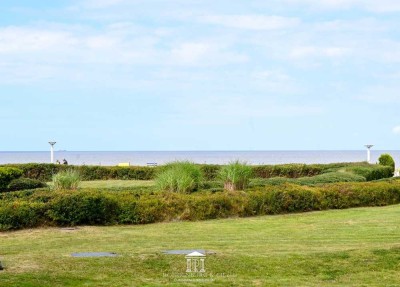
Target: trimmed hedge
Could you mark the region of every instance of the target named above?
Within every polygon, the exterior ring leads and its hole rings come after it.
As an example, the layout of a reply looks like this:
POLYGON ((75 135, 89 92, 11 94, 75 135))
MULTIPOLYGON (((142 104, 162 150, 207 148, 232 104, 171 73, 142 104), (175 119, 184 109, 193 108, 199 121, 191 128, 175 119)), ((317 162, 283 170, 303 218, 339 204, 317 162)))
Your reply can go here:
POLYGON ((11 181, 18 178, 22 175, 22 170, 19 169, 14 167, 0 167, 0 192, 3 191, 7 190, 7 188, 11 181))
POLYGON ((242 217, 249 216, 298 212, 303 212, 315 210, 337 209, 366 206, 379 206, 400 203, 400 180, 388 180, 376 182, 342 183, 328 184, 314 187, 297 185, 288 183, 277 186, 258 187, 246 192, 241 191, 229 192, 201 192, 190 194, 171 193, 167 192, 138 194, 131 192, 113 192, 84 190, 76 192, 51 192, 44 190, 34 192, 26 191, 6 193, 0 195, 0 230, 6 230, 33 227, 41 225, 57 225, 64 226, 86 224, 92 225, 117 224, 139 224, 168 221, 183 220, 200 220, 238 216, 242 217))
MULTIPOLYGON (((118 166, 79 166, 48 164, 30 163, 28 164, 18 164, 6 165, 2 167, 15 167, 22 170, 23 177, 35 179, 42 181, 51 181, 53 175, 61 171, 68 169, 78 170, 83 180, 103 180, 112 179, 135 180, 149 180, 154 179, 156 175, 166 167, 164 166, 151 167, 143 166, 117 167, 118 166)), ((268 165, 251 166, 252 172, 254 178, 269 178, 280 177, 293 178, 310 177, 330 172, 335 172, 341 170, 349 171, 365 177, 369 181, 393 176, 388 171, 388 167, 369 164, 365 162, 357 163, 344 163, 322 164, 310 164, 312 165, 298 164, 268 165)), ((205 180, 213 180, 217 179, 222 165, 210 165, 199 165, 205 180)))
POLYGON ((355 173, 354 174, 362 176, 368 181, 377 180, 385 178, 389 178, 393 176, 393 170, 390 166, 374 165, 370 165, 366 166, 355 166, 349 167, 345 169, 347 172, 355 173))
POLYGON ((7 188, 9 192, 10 191, 25 190, 29 189, 33 189, 42 188, 47 186, 47 184, 35 179, 25 178, 19 178, 11 181, 7 188))

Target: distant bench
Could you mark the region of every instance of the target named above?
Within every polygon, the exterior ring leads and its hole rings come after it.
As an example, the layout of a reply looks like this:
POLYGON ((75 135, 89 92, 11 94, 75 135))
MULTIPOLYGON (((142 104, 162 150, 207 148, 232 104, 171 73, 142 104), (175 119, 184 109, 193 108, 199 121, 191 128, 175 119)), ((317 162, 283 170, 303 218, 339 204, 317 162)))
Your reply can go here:
POLYGON ((125 167, 130 166, 130 162, 124 162, 122 163, 118 163, 117 166, 120 167, 125 167))
POLYGON ((157 166, 157 163, 155 162, 151 162, 147 163, 147 166, 149 166, 153 167, 157 166))

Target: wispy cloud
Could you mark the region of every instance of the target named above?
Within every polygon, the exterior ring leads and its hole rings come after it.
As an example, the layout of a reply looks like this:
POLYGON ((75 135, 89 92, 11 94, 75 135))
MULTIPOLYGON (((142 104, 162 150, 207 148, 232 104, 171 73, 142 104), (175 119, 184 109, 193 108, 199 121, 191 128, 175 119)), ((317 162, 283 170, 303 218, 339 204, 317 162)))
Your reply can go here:
POLYGON ((295 26, 299 24, 300 20, 297 18, 293 18, 277 16, 251 15, 212 15, 206 16, 200 18, 201 21, 206 23, 220 25, 232 28, 246 29, 251 30, 276 30, 290 28, 295 26))
POLYGON ((400 135, 400 125, 396 126, 392 129, 392 131, 395 135, 396 134, 400 135))

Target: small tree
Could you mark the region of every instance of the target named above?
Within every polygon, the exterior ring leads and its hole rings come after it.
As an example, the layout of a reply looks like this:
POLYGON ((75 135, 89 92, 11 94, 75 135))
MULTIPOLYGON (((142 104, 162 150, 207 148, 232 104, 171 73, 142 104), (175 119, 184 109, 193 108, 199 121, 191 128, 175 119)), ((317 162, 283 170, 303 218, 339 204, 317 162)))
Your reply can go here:
POLYGON ((379 164, 384 166, 388 166, 392 167, 393 173, 395 169, 395 162, 392 156, 388 154, 381 154, 378 160, 379 164))
POLYGON ((224 189, 231 191, 238 190, 244 190, 248 186, 250 179, 252 175, 252 168, 245 163, 242 163, 238 161, 232 162, 227 165, 222 167, 219 173, 219 177, 224 183, 224 189))

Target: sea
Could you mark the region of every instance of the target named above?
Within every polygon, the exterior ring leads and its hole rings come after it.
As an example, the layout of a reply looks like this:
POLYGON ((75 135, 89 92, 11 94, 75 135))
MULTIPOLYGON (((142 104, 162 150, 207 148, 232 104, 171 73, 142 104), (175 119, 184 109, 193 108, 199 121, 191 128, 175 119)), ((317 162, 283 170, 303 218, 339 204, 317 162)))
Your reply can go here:
MULTIPOLYGON (((292 151, 54 151, 54 161, 66 159, 70 165, 91 165, 114 166, 120 163, 129 163, 130 165, 137 166, 161 165, 173 161, 181 161, 185 160, 201 164, 225 164, 237 160, 253 165, 301 163, 308 164, 321 163, 356 162, 367 161, 367 150, 304 150, 292 151)), ((25 163, 49 163, 51 158, 50 151, 0 151, 0 164, 25 163)), ((376 163, 380 155, 384 153, 390 154, 399 165, 400 163, 400 150, 371 150, 371 163, 376 163)))

